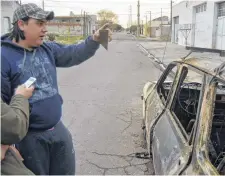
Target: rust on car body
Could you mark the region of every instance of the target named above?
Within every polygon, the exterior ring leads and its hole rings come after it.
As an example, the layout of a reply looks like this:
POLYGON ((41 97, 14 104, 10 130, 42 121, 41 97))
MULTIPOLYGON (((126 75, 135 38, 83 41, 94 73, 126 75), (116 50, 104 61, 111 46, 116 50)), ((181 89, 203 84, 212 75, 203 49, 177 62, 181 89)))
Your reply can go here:
MULTIPOLYGON (((217 127, 211 127, 215 124, 223 124, 219 121, 215 121, 214 114, 215 109, 221 111, 221 109, 216 109, 214 106, 215 101, 219 101, 219 106, 224 106, 225 110, 225 101, 222 101, 223 96, 225 100, 225 91, 223 90, 218 94, 217 87, 219 81, 222 85, 222 89, 225 89, 225 83, 224 72, 225 62, 218 65, 214 64, 210 60, 194 58, 176 60, 169 64, 167 68, 157 82, 149 82, 145 84, 142 95, 143 105, 143 124, 145 133, 145 137, 147 144, 147 149, 152 156, 154 168, 157 175, 166 174, 175 174, 192 175, 196 174, 213 175, 223 173, 221 161, 219 166, 214 164, 212 158, 209 154, 215 144, 211 142, 212 134, 217 127), (197 109, 191 113, 181 107, 179 96, 181 95, 180 99, 187 97, 191 98, 185 102, 183 99, 183 104, 187 103, 195 109, 197 106, 197 109), (193 103, 194 94, 198 94, 199 99, 193 103), (184 126, 186 118, 193 118, 195 119, 190 119, 188 125, 184 126), (182 110, 185 117, 176 118, 181 112, 182 110), (190 92, 188 97, 184 92, 182 95, 181 91, 190 92), (176 67, 176 73, 173 72, 174 67, 176 67), (219 96, 222 100, 217 100, 219 96), (166 80, 167 78, 171 78, 171 80, 166 80), (187 111, 185 116, 184 111, 187 111)), ((225 121, 225 114, 224 116, 224 123, 225 121)))

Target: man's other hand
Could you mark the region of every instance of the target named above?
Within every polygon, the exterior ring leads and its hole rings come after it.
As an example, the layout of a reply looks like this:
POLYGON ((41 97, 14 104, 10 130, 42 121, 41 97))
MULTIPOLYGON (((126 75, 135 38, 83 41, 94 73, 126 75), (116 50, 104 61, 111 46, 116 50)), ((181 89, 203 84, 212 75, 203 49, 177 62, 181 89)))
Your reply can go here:
POLYGON ((96 31, 93 35, 93 39, 94 41, 99 42, 100 38, 100 36, 99 31, 102 30, 108 30, 109 32, 108 33, 108 37, 109 39, 108 40, 109 42, 112 41, 112 32, 109 27, 109 25, 111 24, 107 23, 104 25, 96 31))
POLYGON ((5 157, 5 155, 8 149, 9 149, 9 145, 5 145, 1 144, 1 162, 5 157))
POLYGON ((21 85, 19 86, 18 86, 15 92, 16 95, 20 94, 18 95, 23 95, 24 97, 28 99, 32 96, 34 89, 34 88, 32 85, 30 88, 26 88, 25 85, 21 85))

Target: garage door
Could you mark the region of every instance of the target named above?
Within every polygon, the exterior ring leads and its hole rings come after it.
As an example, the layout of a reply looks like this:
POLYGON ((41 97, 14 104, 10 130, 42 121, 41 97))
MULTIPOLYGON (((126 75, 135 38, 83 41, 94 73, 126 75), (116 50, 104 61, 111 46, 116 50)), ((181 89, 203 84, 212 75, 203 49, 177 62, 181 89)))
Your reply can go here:
POLYGON ((208 38, 207 34, 206 36, 205 34, 207 29, 207 24, 205 22, 206 5, 208 4, 205 3, 203 4, 202 4, 196 7, 196 12, 195 29, 195 37, 194 44, 195 42, 195 47, 206 48, 208 48, 207 44, 208 38))
POLYGON ((216 44, 216 48, 221 50, 225 50, 225 2, 218 4, 218 12, 217 27, 217 33, 216 44))

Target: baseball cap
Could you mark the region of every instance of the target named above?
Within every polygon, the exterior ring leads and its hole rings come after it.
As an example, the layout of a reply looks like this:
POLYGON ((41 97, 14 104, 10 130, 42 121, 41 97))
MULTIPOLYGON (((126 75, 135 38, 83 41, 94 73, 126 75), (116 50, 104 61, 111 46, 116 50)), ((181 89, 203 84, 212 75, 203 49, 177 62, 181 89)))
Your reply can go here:
POLYGON ((24 18, 27 17, 28 17, 40 20, 52 20, 54 17, 54 12, 52 11, 45 11, 36 5, 37 4, 31 3, 27 3, 29 4, 24 4, 18 7, 15 11, 13 15, 13 24, 19 20, 24 18))

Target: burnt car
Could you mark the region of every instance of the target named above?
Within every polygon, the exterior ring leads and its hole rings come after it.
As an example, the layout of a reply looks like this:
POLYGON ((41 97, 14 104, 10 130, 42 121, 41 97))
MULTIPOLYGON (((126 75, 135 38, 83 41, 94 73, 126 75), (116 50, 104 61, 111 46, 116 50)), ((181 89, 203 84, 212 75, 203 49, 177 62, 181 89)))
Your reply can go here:
POLYGON ((142 127, 149 155, 153 161, 154 170, 156 175, 224 175, 225 173, 225 76, 224 72, 225 62, 218 65, 212 61, 202 59, 190 58, 189 59, 171 62, 167 67, 157 82, 147 82, 144 87, 142 96, 143 104, 143 122, 142 127))

